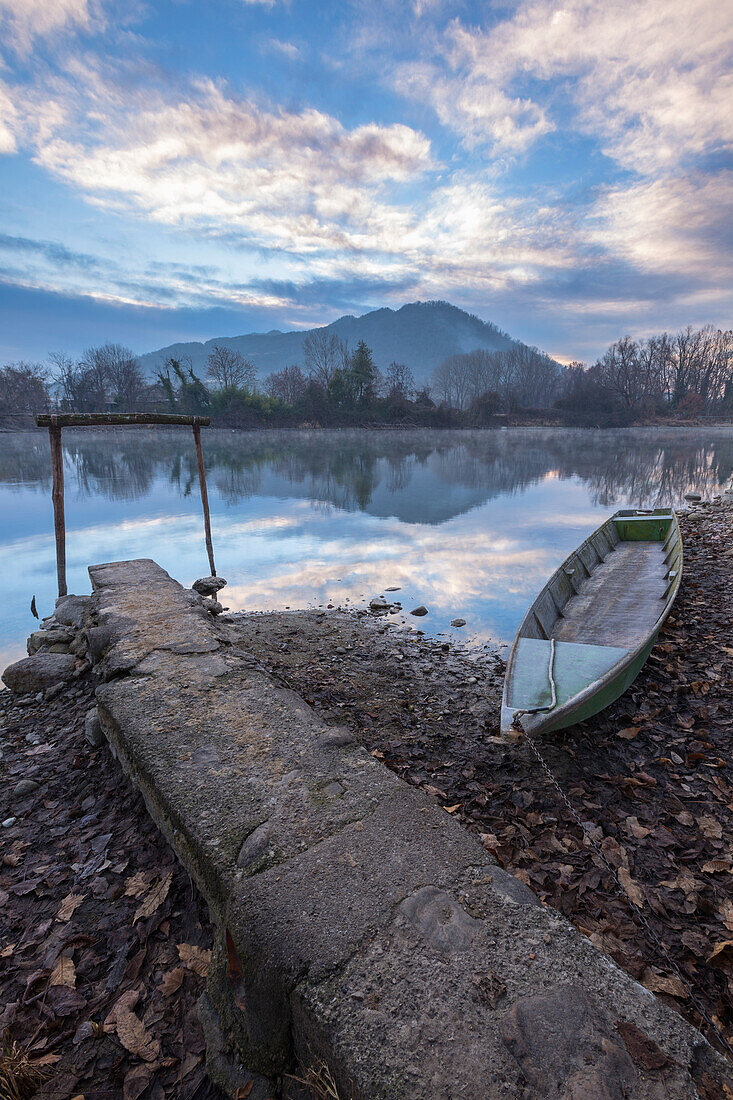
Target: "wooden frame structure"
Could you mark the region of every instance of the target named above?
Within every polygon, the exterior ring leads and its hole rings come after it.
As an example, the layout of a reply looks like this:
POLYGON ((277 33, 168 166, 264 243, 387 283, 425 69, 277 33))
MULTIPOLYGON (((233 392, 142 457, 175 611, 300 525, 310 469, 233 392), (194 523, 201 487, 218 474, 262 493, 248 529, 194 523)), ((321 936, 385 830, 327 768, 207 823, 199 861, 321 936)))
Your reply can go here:
POLYGON ((69 413, 65 414, 38 414, 35 418, 37 427, 47 427, 49 431, 52 465, 52 490, 57 568, 58 592, 59 596, 67 595, 63 459, 61 441, 61 432, 64 427, 184 426, 190 426, 193 431, 204 520, 205 540, 211 575, 216 576, 213 549, 205 468, 201 441, 200 428, 210 426, 210 418, 175 414, 97 414, 69 413))

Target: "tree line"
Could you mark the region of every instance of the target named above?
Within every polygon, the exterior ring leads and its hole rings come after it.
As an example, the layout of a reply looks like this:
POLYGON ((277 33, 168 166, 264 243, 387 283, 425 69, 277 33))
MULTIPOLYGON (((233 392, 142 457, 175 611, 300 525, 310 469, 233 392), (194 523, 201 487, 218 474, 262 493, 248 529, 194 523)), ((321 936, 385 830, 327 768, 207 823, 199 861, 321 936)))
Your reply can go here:
POLYGON ((708 326, 636 340, 626 336, 614 343, 592 366, 576 363, 563 367, 539 349, 520 344, 495 352, 482 349, 447 357, 433 372, 429 383, 418 387, 409 366, 393 361, 382 371, 376 364, 371 350, 363 340, 353 349, 327 329, 314 330, 304 338, 302 364, 292 364, 260 380, 255 364, 227 344, 215 345, 198 375, 190 360, 170 358, 158 368, 152 380, 146 378, 134 353, 123 345, 109 343, 88 349, 77 361, 61 353, 50 354, 48 364, 12 363, 0 368, 0 414, 25 414, 52 409, 60 411, 168 411, 210 415, 215 423, 241 427, 302 425, 325 426, 395 423, 441 427, 484 426, 495 422, 498 414, 537 415, 571 424, 615 425, 644 420, 733 414, 733 333, 708 326))

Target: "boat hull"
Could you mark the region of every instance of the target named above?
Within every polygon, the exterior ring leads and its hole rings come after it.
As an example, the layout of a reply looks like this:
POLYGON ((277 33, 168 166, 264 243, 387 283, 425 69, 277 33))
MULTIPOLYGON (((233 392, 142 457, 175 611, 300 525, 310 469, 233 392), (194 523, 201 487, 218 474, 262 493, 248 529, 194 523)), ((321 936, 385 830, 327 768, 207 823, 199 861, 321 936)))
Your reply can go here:
POLYGON ((556 731, 586 720, 610 705, 631 686, 648 657, 677 594, 682 570, 682 546, 676 517, 673 512, 640 513, 627 510, 610 518, 564 562, 530 607, 514 640, 507 666, 501 716, 502 733, 513 739, 525 732, 535 734, 556 731), (594 548, 595 564, 590 558, 589 547, 594 548), (576 570, 583 575, 573 579, 576 570))

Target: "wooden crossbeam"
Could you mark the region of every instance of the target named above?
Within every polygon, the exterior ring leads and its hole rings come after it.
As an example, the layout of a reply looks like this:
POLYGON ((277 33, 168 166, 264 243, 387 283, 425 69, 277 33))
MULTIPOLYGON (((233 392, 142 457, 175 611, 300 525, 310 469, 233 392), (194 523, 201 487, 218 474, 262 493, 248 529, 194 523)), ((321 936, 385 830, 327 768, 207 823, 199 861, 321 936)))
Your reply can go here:
POLYGON ((65 533, 64 487, 63 455, 61 441, 61 430, 65 427, 188 426, 193 430, 204 522, 205 540, 211 575, 216 577, 205 470, 200 431, 201 427, 210 427, 210 418, 175 414, 148 414, 68 413, 63 414, 36 414, 35 421, 38 427, 47 427, 49 431, 52 465, 52 495, 56 551, 58 591, 59 596, 67 595, 65 533))

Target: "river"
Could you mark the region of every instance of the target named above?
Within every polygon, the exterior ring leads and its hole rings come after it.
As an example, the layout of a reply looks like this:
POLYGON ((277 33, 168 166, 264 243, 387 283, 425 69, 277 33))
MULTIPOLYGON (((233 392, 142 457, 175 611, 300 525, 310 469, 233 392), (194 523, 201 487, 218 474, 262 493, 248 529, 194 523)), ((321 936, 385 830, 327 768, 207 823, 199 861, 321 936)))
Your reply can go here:
MULTIPOLYGON (((406 612, 421 603, 430 611, 424 618, 402 617, 414 629, 481 642, 504 643, 511 638, 530 600, 556 566, 604 518, 621 505, 681 505, 687 492, 715 495, 733 475, 733 427, 726 427, 604 430, 524 429, 443 432, 403 431, 203 432, 217 572, 229 581, 221 599, 229 608, 257 610, 322 605, 360 606, 394 586, 406 612), (449 627, 456 616, 467 620, 463 630, 449 627)), ((185 585, 208 572, 193 442, 188 429, 64 431, 68 591, 89 592, 88 564, 134 557, 152 557, 185 585)), ((48 437, 39 432, 0 433, 0 574, 4 579, 4 610, 0 626, 0 668, 24 654, 26 637, 35 625, 28 608, 33 595, 42 616, 52 611, 56 584, 48 437)))

